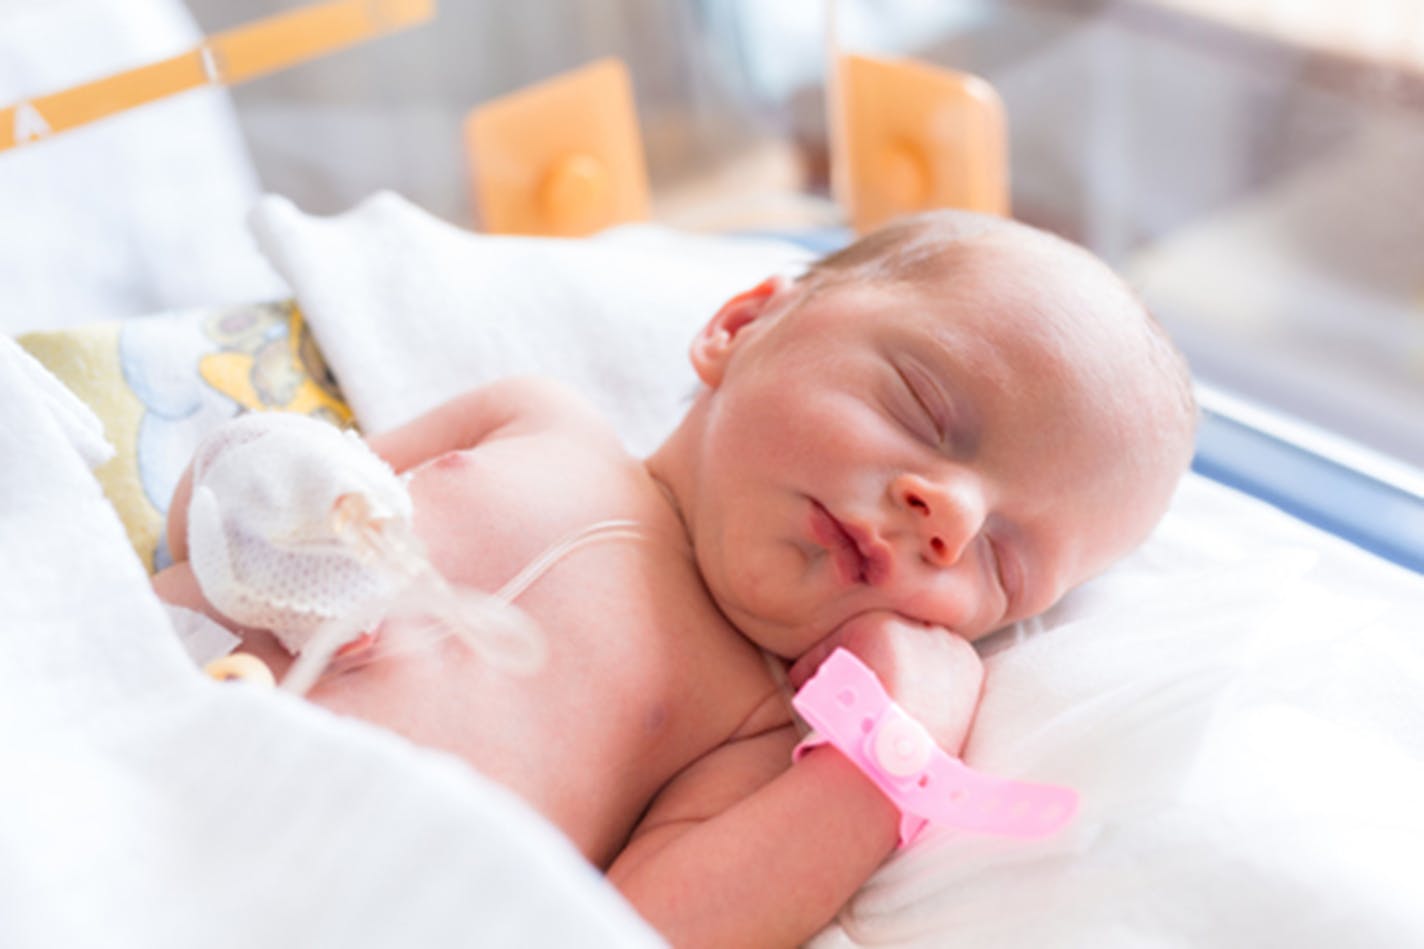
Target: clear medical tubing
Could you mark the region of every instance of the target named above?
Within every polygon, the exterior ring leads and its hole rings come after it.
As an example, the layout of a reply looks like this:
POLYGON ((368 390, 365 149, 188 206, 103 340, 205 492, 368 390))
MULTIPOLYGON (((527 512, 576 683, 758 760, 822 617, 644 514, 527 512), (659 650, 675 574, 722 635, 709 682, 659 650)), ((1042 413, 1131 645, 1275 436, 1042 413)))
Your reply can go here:
POLYGON ((420 542, 408 528, 396 529, 389 522, 375 527, 358 516, 337 524, 355 545, 378 563, 388 564, 396 573, 401 591, 393 598, 375 600, 318 628, 283 678, 279 688, 300 695, 306 693, 324 674, 429 647, 451 635, 487 661, 515 674, 528 674, 538 669, 548 652, 543 631, 513 602, 560 560, 586 545, 613 540, 654 540, 650 529, 634 520, 612 519, 593 523, 554 542, 493 594, 449 583, 425 558, 420 542), (390 619, 402 619, 397 643, 384 633, 379 643, 348 659, 337 655, 340 648, 390 619))

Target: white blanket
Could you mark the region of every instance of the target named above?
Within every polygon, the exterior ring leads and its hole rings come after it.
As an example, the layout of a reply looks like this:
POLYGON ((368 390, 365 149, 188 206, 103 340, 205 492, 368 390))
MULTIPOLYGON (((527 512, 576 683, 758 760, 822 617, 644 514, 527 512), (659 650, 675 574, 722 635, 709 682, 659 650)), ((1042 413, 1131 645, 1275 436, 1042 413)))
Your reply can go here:
POLYGON ((658 945, 641 921, 556 831, 507 793, 457 762, 294 699, 206 680, 190 664, 123 533, 84 462, 103 456, 92 418, 7 337, 0 336, 0 598, 7 614, 0 628, 0 941, 7 947, 148 947, 574 945, 658 945))
MULTIPOLYGON (((1417 870, 1424 843, 1424 581, 1227 489, 1192 475, 1185 481, 1166 520, 1142 550, 1041 618, 991 640, 986 698, 965 755, 973 765, 1006 775, 1074 785, 1084 797, 1081 818, 1055 840, 1026 844, 937 831, 875 876, 816 945, 991 946, 1292 945, 1366 946, 1424 944, 1424 900, 1418 899, 1417 870)), ((281 200, 265 203, 255 219, 262 245, 295 289, 321 346, 365 426, 384 429, 462 388, 511 371, 543 371, 562 376, 594 395, 636 449, 652 446, 680 411, 677 396, 693 385, 683 355, 692 331, 724 297, 795 261, 783 249, 634 228, 593 244, 480 237, 449 227, 388 194, 335 219, 309 218, 281 200)))
POLYGON ((558 378, 584 393, 616 424, 635 453, 652 451, 681 414, 698 384, 686 357, 694 332, 728 299, 774 273, 799 270, 809 255, 786 242, 702 237, 649 225, 613 230, 592 241, 479 235, 454 227, 391 193, 379 193, 344 215, 326 218, 305 215, 284 198, 266 197, 252 216, 255 233, 274 266, 291 284, 324 356, 365 432, 382 432, 470 387, 501 376, 534 373, 558 378))

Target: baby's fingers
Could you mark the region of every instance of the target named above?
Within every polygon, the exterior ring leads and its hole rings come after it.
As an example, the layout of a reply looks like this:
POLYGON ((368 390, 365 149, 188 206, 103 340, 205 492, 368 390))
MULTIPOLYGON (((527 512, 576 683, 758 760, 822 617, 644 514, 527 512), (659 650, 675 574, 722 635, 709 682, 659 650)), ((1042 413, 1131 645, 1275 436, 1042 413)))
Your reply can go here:
POLYGON ((799 690, 838 646, 842 638, 839 628, 815 645, 794 662, 787 674, 793 689, 799 690))
POLYGON ((834 629, 799 658, 787 673, 793 687, 799 689, 837 648, 843 647, 855 654, 883 679, 883 649, 877 648, 876 640, 882 638, 884 623, 897 619, 896 614, 880 611, 875 611, 855 615, 834 629))
POLYGON ((843 647, 855 654, 878 675, 884 685, 893 692, 895 680, 899 678, 899 668, 916 650, 916 640, 936 634, 938 630, 889 611, 876 610, 854 615, 813 646, 795 662, 788 674, 793 687, 799 688, 837 648, 843 647))

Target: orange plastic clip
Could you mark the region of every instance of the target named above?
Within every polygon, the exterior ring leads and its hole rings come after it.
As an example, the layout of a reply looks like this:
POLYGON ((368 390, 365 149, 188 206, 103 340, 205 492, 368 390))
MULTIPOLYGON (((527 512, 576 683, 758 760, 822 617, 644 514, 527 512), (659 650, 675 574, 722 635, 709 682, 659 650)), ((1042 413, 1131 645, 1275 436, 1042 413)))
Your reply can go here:
POLYGON ((610 57, 474 108, 465 119, 465 138, 476 215, 488 232, 564 236, 583 236, 614 224, 648 219, 650 193, 629 73, 622 62, 610 57))
POLYGON ((832 161, 839 165, 837 196, 859 232, 869 231, 895 215, 937 207, 953 207, 1003 215, 1009 212, 1006 128, 1002 103, 993 87, 978 77, 909 60, 889 61, 854 55, 838 55, 831 99, 832 161))

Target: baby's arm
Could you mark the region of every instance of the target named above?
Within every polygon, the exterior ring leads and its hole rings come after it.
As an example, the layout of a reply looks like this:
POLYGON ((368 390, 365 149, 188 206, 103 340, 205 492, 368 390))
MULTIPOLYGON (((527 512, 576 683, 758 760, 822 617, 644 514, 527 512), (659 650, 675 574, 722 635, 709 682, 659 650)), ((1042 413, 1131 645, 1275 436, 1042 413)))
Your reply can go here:
POLYGON ((839 753, 828 747, 818 748, 793 767, 787 768, 796 737, 790 725, 776 731, 719 748, 677 779, 660 796, 607 874, 640 913, 676 946, 798 946, 827 922, 894 849, 898 822, 896 811, 886 798, 839 753))
POLYGON ((591 414, 592 409, 568 388, 551 380, 529 377, 518 377, 498 380, 458 396, 395 429, 367 438, 369 446, 399 473, 448 452, 471 448, 493 437, 546 428, 555 423, 566 423, 572 413, 591 414))
MULTIPOLYGON (((609 871, 609 877, 649 921, 679 947, 694 945, 799 945, 826 924, 896 846, 900 815, 873 783, 834 748, 822 745, 788 769, 795 734, 789 726, 730 743, 703 757, 663 790, 609 871)), ((878 613, 849 623, 793 673, 794 680, 803 680, 834 645, 845 645, 875 669, 895 699, 930 729, 943 748, 958 753, 977 704, 983 672, 972 646, 947 632, 878 613)))
MULTIPOLYGON (((367 444, 399 473, 446 452, 470 448, 490 438, 545 427, 561 419, 567 420, 572 413, 590 414, 593 410, 569 389, 554 381, 529 377, 501 379, 457 396, 395 429, 367 438, 367 444)), ((191 490, 191 463, 181 476, 169 506, 167 533, 170 553, 175 564, 187 560, 187 513, 191 490)))

